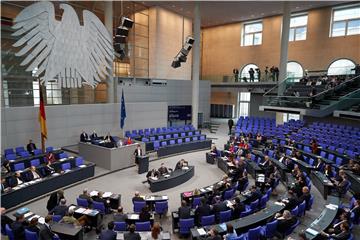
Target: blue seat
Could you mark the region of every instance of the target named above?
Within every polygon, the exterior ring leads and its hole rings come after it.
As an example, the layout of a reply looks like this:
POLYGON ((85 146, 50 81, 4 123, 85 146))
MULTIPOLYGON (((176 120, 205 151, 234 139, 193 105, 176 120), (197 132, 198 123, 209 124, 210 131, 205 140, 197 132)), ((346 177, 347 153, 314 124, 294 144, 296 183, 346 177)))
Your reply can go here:
POLYGON ((40 160, 38 159, 34 159, 30 161, 31 166, 35 166, 36 167, 40 165, 40 160))
POLYGON ((310 210, 312 207, 314 200, 314 196, 313 198, 312 194, 307 204, 306 209, 306 210, 310 210))
POLYGON ((161 142, 161 146, 163 147, 167 146, 167 142, 166 141, 162 141, 164 142, 161 142))
POLYGON ((8 235, 9 240, 15 240, 15 238, 12 230, 8 224, 6 224, 5 226, 5 230, 7 237, 8 235))
MULTIPOLYGON (((149 139, 144 137, 140 140, 143 142, 149 142, 149 139)), ((155 139, 155 138, 154 137, 154 139, 155 139)))
POLYGON ((59 159, 69 158, 67 157, 69 157, 67 153, 64 152, 59 154, 59 159))
POLYGON ((75 165, 78 167, 84 164, 84 159, 81 157, 76 157, 75 161, 75 165))
POLYGON ((256 211, 258 209, 259 201, 260 200, 257 200, 250 203, 250 208, 252 212, 252 213, 256 211))
POLYGON ((171 145, 175 145, 175 140, 170 140, 169 144, 171 145))
POLYGON ((245 217, 251 214, 252 212, 251 208, 247 206, 246 205, 246 209, 242 212, 240 214, 240 218, 245 217))
POLYGON ((343 162, 343 159, 339 157, 336 157, 335 164, 338 166, 342 166, 343 162))
POLYGON ((215 222, 215 215, 210 215, 208 216, 202 216, 201 219, 201 224, 202 226, 206 226, 213 225, 215 222))
POLYGON ((93 205, 93 209, 94 209, 98 210, 101 214, 105 214, 106 210, 104 203, 102 202, 93 201, 92 203, 93 205))
POLYGON ((153 136, 151 136, 150 139, 150 141, 155 141, 157 139, 153 136))
POLYGON ((171 137, 171 134, 166 134, 165 138, 168 139, 172 138, 171 137))
POLYGON ((185 142, 190 142, 190 138, 185 138, 185 142))
POLYGON ((168 211, 168 201, 161 201, 159 202, 155 202, 155 212, 160 215, 160 217, 168 211))
POLYGON ((8 160, 15 160, 17 158, 16 154, 7 154, 6 156, 5 154, 5 159, 8 160))
POLYGON ((41 149, 34 149, 33 154, 34 152, 35 157, 37 155, 39 155, 43 153, 41 149))
POLYGON ((23 162, 15 164, 14 165, 14 171, 20 171, 25 169, 25 166, 23 162))
POLYGON ((298 215, 296 216, 301 217, 305 215, 306 204, 306 201, 305 200, 300 204, 298 206, 298 215))
POLYGON ((114 222, 114 229, 115 231, 119 231, 122 232, 127 230, 127 226, 126 222, 114 222))
POLYGON ((334 155, 333 154, 329 154, 328 156, 328 160, 333 161, 334 159, 334 155))
POLYGON ((226 222, 231 220, 232 212, 231 210, 226 210, 228 211, 220 211, 219 216, 219 222, 222 223, 226 222))
POLYGON ((275 220, 273 221, 268 223, 264 226, 262 227, 261 231, 261 235, 265 237, 266 239, 273 238, 275 235, 277 229, 278 221, 279 220, 275 220))
POLYGON ((224 194, 223 199, 226 200, 231 199, 235 192, 233 189, 231 189, 224 192, 224 194))
POLYGON ((266 206, 266 205, 268 198, 267 194, 265 194, 265 195, 261 197, 260 201, 259 206, 260 209, 264 209, 266 206))
POLYGON ((193 132, 188 132, 188 136, 193 136, 193 132))
POLYGON ((24 152, 20 152, 19 155, 24 158, 27 157, 31 156, 30 155, 30 153, 26 151, 22 151, 24 152))
POLYGON ((52 217, 52 221, 57 222, 59 222, 62 218, 62 216, 60 215, 53 215, 52 217))
POLYGON ((179 139, 177 139, 177 143, 180 144, 184 143, 183 142, 183 139, 181 138, 179 139))
POLYGON ((304 149, 305 152, 311 152, 311 150, 309 146, 305 146, 304 149))
POLYGON ((296 207, 291 210, 291 214, 294 216, 298 216, 298 211, 299 213, 298 207, 299 206, 296 207))
POLYGON ((186 235, 190 234, 190 229, 194 227, 194 218, 190 218, 188 219, 179 219, 179 233, 182 235, 186 235))
POLYGON ((201 135, 200 138, 200 140, 203 140, 201 141, 206 140, 206 136, 205 135, 201 135))
POLYGON ((15 154, 14 150, 12 149, 14 148, 9 148, 4 150, 4 155, 13 154, 15 154))
POLYGON ((78 198, 76 199, 77 201, 77 205, 82 207, 87 208, 89 205, 89 203, 87 199, 78 198))
POLYGON ((140 213, 143 207, 144 208, 146 206, 146 202, 144 201, 134 201, 133 204, 133 211, 136 213, 140 213))
POLYGON ((38 237, 36 232, 28 231, 30 230, 25 229, 25 239, 28 240, 38 240, 38 237))
POLYGON ((247 240, 259 240, 261 236, 261 231, 262 229, 260 225, 259 227, 253 228, 248 231, 245 235, 247 240))
POLYGON ((174 138, 178 138, 179 136, 179 134, 177 133, 173 135, 174 138))
POLYGON ((63 163, 65 164, 61 164, 61 169, 64 171, 72 169, 71 168, 71 164, 69 163, 63 163))
POLYGON ((22 146, 18 147, 16 147, 15 150, 16 154, 18 154, 19 156, 20 152, 25 152, 26 151, 24 147, 22 146))
POLYGON ((284 234, 286 236, 290 235, 294 230, 300 223, 300 222, 298 219, 297 222, 290 227, 284 234))
POLYGON ((158 140, 164 140, 164 136, 163 135, 159 135, 158 138, 158 140))
POLYGON ((151 226, 150 221, 145 221, 147 222, 137 222, 135 223, 136 227, 136 231, 142 232, 143 231, 149 231, 151 230, 151 226))
POLYGON ((46 148, 46 153, 48 153, 54 151, 54 148, 51 146, 47 147, 46 148))
POLYGON ((195 208, 200 205, 201 199, 201 197, 194 197, 192 203, 192 208, 195 208))
POLYGON ((154 150, 158 150, 160 146, 160 145, 159 141, 154 141, 153 144, 154 150))
POLYGON ((200 135, 200 131, 195 131, 195 135, 200 135))

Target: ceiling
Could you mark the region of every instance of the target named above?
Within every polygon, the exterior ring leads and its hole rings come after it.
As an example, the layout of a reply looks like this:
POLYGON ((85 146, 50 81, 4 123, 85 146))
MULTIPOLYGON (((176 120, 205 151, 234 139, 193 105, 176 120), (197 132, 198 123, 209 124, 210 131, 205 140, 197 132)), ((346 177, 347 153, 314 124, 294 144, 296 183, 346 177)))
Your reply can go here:
MULTIPOLYGON (((201 23, 202 27, 207 27, 231 23, 251 20, 282 14, 284 2, 282 1, 200 1, 201 23)), ((194 1, 145 1, 140 2, 148 7, 159 6, 189 18, 193 18, 193 11, 195 3, 194 1)), ((340 4, 348 3, 351 1, 289 1, 291 12, 299 12, 321 7, 332 6, 340 4)))

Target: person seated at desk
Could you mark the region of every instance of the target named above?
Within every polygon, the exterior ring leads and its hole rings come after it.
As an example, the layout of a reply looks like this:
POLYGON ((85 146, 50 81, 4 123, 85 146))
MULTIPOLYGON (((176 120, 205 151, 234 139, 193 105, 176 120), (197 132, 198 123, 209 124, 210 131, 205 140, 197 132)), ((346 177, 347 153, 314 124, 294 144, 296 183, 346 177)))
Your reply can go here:
POLYGON ((48 161, 45 166, 44 168, 45 176, 48 176, 53 174, 54 172, 55 174, 55 169, 52 167, 50 162, 48 161))
POLYGON ((12 230, 14 237, 14 239, 19 240, 25 240, 25 228, 27 225, 25 221, 24 215, 18 215, 17 217, 16 215, 16 220, 10 226, 10 227, 12 230))
POLYGON ((225 211, 229 209, 227 206, 227 202, 226 201, 222 201, 220 196, 216 196, 215 199, 215 204, 212 205, 212 210, 215 215, 217 221, 221 220, 220 219, 220 213, 221 211, 225 211))
POLYGON ((24 228, 29 231, 34 232, 37 234, 38 237, 39 235, 40 230, 38 224, 38 219, 39 218, 35 217, 31 219, 28 226, 24 228))
POLYGON ((83 130, 80 136, 80 142, 86 142, 90 140, 88 134, 84 131, 83 130))
POLYGON ((14 221, 6 215, 6 209, 1 207, 0 209, 1 217, 1 229, 5 229, 6 224, 8 224, 10 227, 11 225, 14 221))
POLYGON ((122 206, 119 206, 116 213, 115 212, 113 216, 114 218, 114 222, 126 222, 127 219, 127 215, 125 213, 124 215, 123 208, 122 206))
POLYGON ((40 225, 39 228, 40 228, 39 235, 39 240, 44 240, 53 239, 54 237, 58 237, 57 234, 53 233, 50 227, 50 226, 52 223, 52 217, 51 215, 47 215, 45 218, 45 223, 40 225))
POLYGON ((10 185, 12 188, 22 184, 26 181, 25 180, 24 178, 19 171, 17 171, 14 176, 11 177, 9 181, 10 185))
POLYGON ((287 168, 289 170, 293 170, 294 168, 294 164, 290 158, 286 157, 285 157, 283 161, 283 163, 287 168))
POLYGON ((50 163, 51 164, 52 164, 57 161, 56 160, 55 156, 53 152, 48 152, 46 155, 46 161, 50 163))
POLYGON ((8 160, 4 160, 4 161, 1 168, 1 173, 4 174, 9 173, 11 172, 10 163, 8 160))
POLYGON ((126 141, 126 145, 129 145, 133 143, 132 139, 129 137, 128 137, 126 141))
POLYGON ((237 219, 241 217, 240 216, 241 212, 245 211, 245 205, 238 196, 237 198, 236 196, 235 200, 235 204, 230 207, 233 209, 232 214, 233 219, 237 219))
POLYGON ((303 175, 300 175, 296 177, 295 181, 295 185, 290 188, 297 194, 298 198, 299 197, 303 194, 302 189, 303 191, 303 187, 306 187, 306 183, 305 178, 303 175))
POLYGON ((348 214, 346 213, 344 213, 340 215, 339 221, 335 221, 328 229, 324 231, 324 233, 329 234, 339 234, 341 231, 340 225, 343 223, 348 223, 348 214))
POLYGON ((317 164, 315 166, 316 170, 323 172, 322 171, 324 170, 325 164, 321 158, 317 158, 317 164))
POLYGON ((72 208, 70 208, 63 217, 60 221, 61 222, 68 224, 72 224, 80 226, 81 225, 79 221, 73 216, 74 212, 74 209, 72 208))
POLYGON ((319 151, 318 145, 316 139, 313 138, 310 142, 311 148, 311 152, 314 154, 318 155, 319 151))
POLYGON ((102 202, 107 210, 109 207, 110 200, 109 202, 109 200, 105 200, 103 197, 103 192, 99 191, 97 195, 98 196, 95 196, 91 199, 93 199, 93 202, 102 202))
POLYGON ((262 195, 259 189, 254 185, 250 187, 250 193, 248 197, 245 202, 246 204, 250 204, 250 203, 260 199, 262 196, 262 195))
POLYGON ((346 214, 346 216, 350 217, 352 212, 353 214, 354 212, 354 219, 359 219, 360 217, 360 199, 356 199, 358 200, 355 200, 353 208, 339 208, 338 211, 337 216, 341 216, 342 214, 346 214))
POLYGON ((354 174, 359 176, 360 174, 360 164, 356 163, 352 169, 351 170, 354 174))
POLYGON ((296 151, 295 153, 295 157, 296 159, 301 161, 305 161, 304 157, 300 151, 296 151))
POLYGON ((188 167, 188 162, 183 159, 181 159, 176 165, 175 170, 179 170, 178 169, 180 170, 184 167, 188 167))
POLYGON ((150 221, 151 216, 150 211, 148 206, 146 206, 142 208, 140 213, 139 216, 139 221, 141 222, 150 221))
POLYGON ((321 235, 326 237, 328 239, 341 240, 348 240, 350 236, 351 232, 350 231, 349 224, 347 223, 343 223, 341 224, 340 225, 340 233, 336 234, 335 233, 331 234, 325 233, 326 232, 321 232, 321 235))
POLYGON ((149 183, 151 182, 149 180, 152 178, 158 178, 160 177, 160 173, 155 169, 153 169, 149 171, 146 176, 148 184, 149 183))
POLYGON ((33 154, 35 149, 37 149, 35 144, 33 143, 31 139, 30 139, 28 144, 27 145, 27 151, 31 154, 33 154))
POLYGON ((66 199, 64 198, 60 200, 60 204, 52 209, 49 213, 51 215, 59 215, 63 217, 64 217, 66 213, 68 210, 68 206, 66 204, 66 199))
POLYGON ((205 239, 208 240, 222 240, 222 239, 218 232, 215 228, 211 228, 209 232, 208 231, 209 236, 205 239))
POLYGON ((109 132, 108 132, 106 136, 104 137, 104 141, 108 143, 112 143, 115 142, 114 138, 111 136, 109 132))
POLYGON ((326 177, 330 179, 334 177, 335 177, 334 174, 332 167, 330 164, 326 164, 325 167, 324 171, 323 172, 326 177))
POLYGON ((296 223, 297 219, 297 218, 290 213, 290 211, 286 210, 282 213, 284 214, 277 213, 274 218, 278 220, 278 223, 275 235, 276 236, 280 239, 283 239, 283 233, 287 231, 290 227, 296 223))
POLYGON ((31 165, 30 170, 27 175, 28 176, 27 181, 31 181, 36 179, 40 179, 42 178, 39 171, 37 170, 35 166, 32 166, 31 165))
POLYGON ((108 228, 106 231, 105 229, 101 231, 99 238, 99 239, 104 240, 116 240, 117 233, 114 230, 114 221, 113 223, 112 221, 108 223, 108 228))
POLYGON ((311 196, 309 188, 306 186, 305 185, 302 189, 302 193, 298 199, 298 202, 301 203, 304 201, 305 201, 307 207, 308 205, 309 207, 309 203, 311 196))
POLYGON ((217 154, 217 149, 215 144, 213 143, 211 146, 211 148, 210 153, 218 155, 217 154))
POLYGON ((136 200, 136 202, 142 201, 145 201, 144 198, 141 197, 139 192, 137 191, 136 191, 133 198, 132 199, 133 204, 136 200))
POLYGON ((161 175, 169 174, 170 172, 167 167, 164 166, 164 163, 161 163, 161 166, 158 170, 158 171, 160 174, 161 175))
POLYGON ((202 197, 200 203, 200 205, 196 208, 195 212, 195 216, 196 222, 199 226, 200 225, 201 219, 204 216, 208 216, 212 214, 211 208, 209 204, 207 204, 207 199, 204 197, 202 197))
POLYGON ((346 187, 347 189, 347 187, 350 183, 347 178, 346 174, 344 172, 340 177, 339 181, 335 180, 334 184, 336 189, 339 194, 345 194, 347 190, 346 187))
POLYGON ((226 225, 227 232, 224 236, 224 240, 230 240, 234 239, 238 237, 235 230, 234 229, 232 224, 228 223, 226 225))
POLYGON ((148 235, 147 240, 161 240, 163 237, 161 232, 161 228, 159 223, 155 222, 153 226, 150 233, 149 232, 149 237, 148 235))
POLYGON ((89 194, 87 189, 84 189, 82 193, 82 194, 79 195, 79 198, 82 199, 86 199, 87 201, 89 206, 91 205, 93 201, 90 195, 91 194, 89 194))
POLYGON ((270 162, 269 156, 265 155, 263 159, 260 161, 259 165, 262 167, 268 167, 268 166, 270 162))
POLYGON ((129 228, 129 232, 125 233, 124 236, 124 240, 141 240, 141 238, 140 234, 135 232, 136 228, 134 224, 131 224, 129 228))
POLYGON ((7 191, 11 190, 11 188, 7 182, 5 178, 1 178, 1 193, 7 192, 7 191))
POLYGON ((91 141, 92 140, 94 140, 98 139, 98 136, 96 132, 94 130, 93 132, 90 136, 91 141))
POLYGON ((285 210, 289 210, 290 211, 299 205, 299 200, 297 196, 294 192, 294 191, 290 189, 288 192, 288 197, 285 199, 281 200, 281 202, 285 204, 285 210))
POLYGON ((178 213, 179 219, 187 219, 191 217, 191 207, 188 206, 186 201, 184 200, 182 200, 181 203, 181 207, 178 208, 178 213))

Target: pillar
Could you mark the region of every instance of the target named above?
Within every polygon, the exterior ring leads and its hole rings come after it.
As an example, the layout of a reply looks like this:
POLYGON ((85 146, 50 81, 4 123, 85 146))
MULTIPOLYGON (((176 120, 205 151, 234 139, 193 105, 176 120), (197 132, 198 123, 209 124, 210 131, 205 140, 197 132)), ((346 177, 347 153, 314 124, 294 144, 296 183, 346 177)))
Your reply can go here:
MULTIPOLYGON (((283 5, 283 12, 282 25, 281 38, 280 55, 279 76, 279 82, 285 79, 287 74, 288 51, 289 34, 290 26, 291 13, 290 8, 290 3, 284 0, 283 5)), ((285 86, 281 85, 279 85, 278 91, 278 95, 283 95, 284 89, 285 91, 285 86)))
MULTIPOLYGON (((113 2, 111 1, 105 1, 104 3, 105 7, 104 8, 104 12, 105 26, 109 32, 111 36, 111 41, 113 41, 113 2)), ((111 62, 111 67, 108 78, 107 85, 107 99, 108 103, 114 103, 115 101, 115 93, 116 89, 114 80, 113 75, 113 62, 111 62)))
POLYGON ((192 125, 196 128, 198 127, 199 95, 199 87, 200 65, 200 40, 201 26, 201 22, 200 9, 199 2, 196 2, 195 5, 194 9, 193 28, 193 33, 194 41, 193 48, 192 75, 192 125))

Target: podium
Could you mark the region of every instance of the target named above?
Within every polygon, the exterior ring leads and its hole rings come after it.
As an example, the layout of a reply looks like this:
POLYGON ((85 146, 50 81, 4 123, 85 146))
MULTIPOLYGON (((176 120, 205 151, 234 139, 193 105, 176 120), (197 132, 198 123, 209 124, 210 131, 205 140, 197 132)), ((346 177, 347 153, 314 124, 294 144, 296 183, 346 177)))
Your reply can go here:
POLYGON ((149 157, 146 155, 142 156, 138 156, 136 160, 137 160, 138 164, 138 174, 142 174, 143 173, 148 172, 149 166, 149 157))

